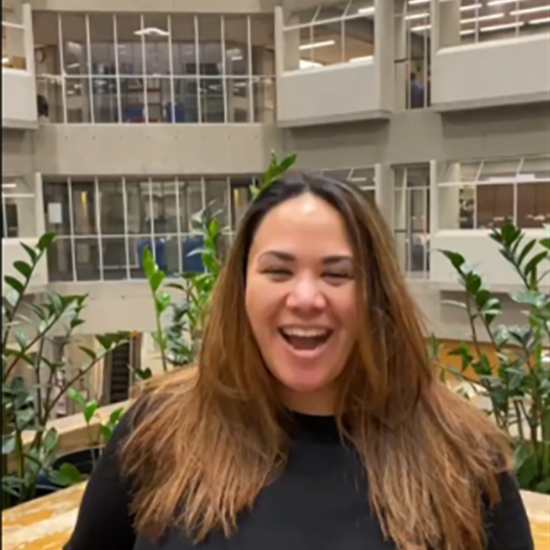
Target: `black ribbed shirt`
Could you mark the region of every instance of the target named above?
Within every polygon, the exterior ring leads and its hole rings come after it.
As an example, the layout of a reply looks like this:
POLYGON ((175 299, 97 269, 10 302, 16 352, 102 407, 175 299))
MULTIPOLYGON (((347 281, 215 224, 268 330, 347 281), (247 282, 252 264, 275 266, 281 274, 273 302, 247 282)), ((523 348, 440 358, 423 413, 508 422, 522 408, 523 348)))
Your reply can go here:
MULTIPOLYGON (((292 448, 284 473, 274 482, 263 489, 251 511, 241 516, 237 533, 229 539, 225 539, 222 533, 214 533, 198 547, 202 550, 393 550, 395 545, 383 538, 377 517, 371 511, 368 504, 368 483, 357 454, 341 442, 335 420, 331 417, 316 417, 293 413, 292 421, 292 448)), ((181 530, 173 529, 163 541, 155 543, 135 533, 129 509, 130 495, 128 483, 121 477, 116 451, 129 428, 125 417, 118 427, 87 486, 74 532, 66 550, 190 550, 195 548, 181 530)), ((533 550, 533 543, 525 510, 517 487, 511 476, 505 475, 500 480, 501 502, 487 517, 488 550, 533 550)))

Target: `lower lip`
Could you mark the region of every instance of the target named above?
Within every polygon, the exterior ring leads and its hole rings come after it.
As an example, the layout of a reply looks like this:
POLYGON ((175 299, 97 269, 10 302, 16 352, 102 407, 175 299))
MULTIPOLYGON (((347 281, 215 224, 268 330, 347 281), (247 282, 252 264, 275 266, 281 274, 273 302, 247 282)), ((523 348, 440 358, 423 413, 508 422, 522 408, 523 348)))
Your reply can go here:
POLYGON ((313 349, 297 349, 290 344, 283 336, 279 334, 279 337, 282 341, 287 350, 295 357, 304 360, 312 360, 317 358, 322 355, 328 345, 333 337, 333 334, 322 344, 313 349))

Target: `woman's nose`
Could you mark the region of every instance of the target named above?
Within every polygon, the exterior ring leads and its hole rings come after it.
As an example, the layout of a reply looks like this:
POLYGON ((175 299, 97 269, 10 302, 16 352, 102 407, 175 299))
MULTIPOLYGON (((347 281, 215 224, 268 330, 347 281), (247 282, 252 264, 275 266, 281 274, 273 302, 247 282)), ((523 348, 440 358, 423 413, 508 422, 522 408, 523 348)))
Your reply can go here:
POLYGON ((288 296, 287 302, 287 306, 291 309, 304 312, 320 310, 324 308, 327 303, 318 283, 310 278, 305 278, 300 280, 297 280, 295 285, 292 289, 288 296))

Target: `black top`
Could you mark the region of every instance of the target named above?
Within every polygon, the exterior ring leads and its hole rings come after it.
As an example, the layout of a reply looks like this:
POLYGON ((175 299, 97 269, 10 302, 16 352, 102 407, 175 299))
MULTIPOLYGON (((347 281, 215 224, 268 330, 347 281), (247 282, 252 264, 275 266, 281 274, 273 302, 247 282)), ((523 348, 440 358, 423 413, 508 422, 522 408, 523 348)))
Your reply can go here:
MULTIPOLYGON (((240 517, 238 532, 227 541, 220 532, 213 534, 199 547, 204 550, 393 550, 395 545, 384 541, 378 520, 368 507, 368 484, 357 454, 341 443, 334 417, 316 417, 293 413, 292 448, 286 469, 280 477, 261 492, 252 511, 240 517)), ((120 475, 116 452, 121 440, 128 432, 128 422, 125 417, 118 427, 87 486, 80 511, 76 528, 66 550, 189 550, 195 548, 181 531, 173 529, 162 543, 155 544, 134 532, 129 511, 129 486, 120 475)), ((533 543, 527 518, 517 486, 512 478, 507 475, 502 477, 500 485, 502 501, 488 517, 489 550, 533 550, 533 543)))

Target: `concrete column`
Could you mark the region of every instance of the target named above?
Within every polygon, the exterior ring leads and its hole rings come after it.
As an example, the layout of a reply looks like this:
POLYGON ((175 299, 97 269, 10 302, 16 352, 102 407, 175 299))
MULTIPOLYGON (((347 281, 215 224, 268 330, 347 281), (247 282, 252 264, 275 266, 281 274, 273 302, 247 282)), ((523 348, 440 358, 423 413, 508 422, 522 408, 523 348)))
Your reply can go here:
POLYGON ((406 170, 402 168, 393 168, 392 173, 393 184, 392 188, 394 196, 393 223, 393 231, 395 235, 396 255, 402 271, 405 271, 407 267, 408 241, 408 234, 407 230, 409 226, 408 217, 406 183, 406 170), (395 233, 396 230, 401 230, 401 233, 395 233))
POLYGON ((377 103, 380 110, 393 111, 395 102, 394 99, 394 92, 395 88, 394 81, 394 5, 392 1, 384 0, 375 0, 375 44, 374 61, 376 73, 378 101, 377 103))
POLYGON ((431 0, 432 18, 431 40, 432 44, 432 60, 434 60, 439 49, 460 44, 460 0, 431 0))
POLYGON ((40 237, 42 235, 46 232, 45 225, 45 215, 43 191, 43 186, 42 175, 39 173, 34 173, 34 185, 33 187, 35 196, 34 203, 35 226, 36 236, 40 237))
POLYGON ((393 223, 394 207, 393 171, 390 166, 381 164, 375 164, 375 195, 377 205, 389 226, 393 232, 394 227, 393 223))
POLYGON ((26 63, 26 70, 35 76, 35 62, 34 43, 32 9, 30 4, 23 4, 22 9, 22 21, 24 28, 24 48, 26 63))
POLYGON ((402 111, 406 109, 407 105, 407 99, 409 95, 407 87, 409 82, 408 69, 408 62, 395 63, 395 59, 407 59, 407 27, 405 19, 405 11, 407 0, 394 0, 394 13, 400 15, 394 17, 394 29, 393 33, 394 47, 393 65, 394 79, 394 107, 396 111, 402 111))
POLYGON ((440 175, 446 165, 446 173, 445 180, 450 181, 460 181, 460 163, 438 163, 434 161, 431 164, 431 192, 432 234, 442 229, 460 229, 460 190, 459 186, 445 187, 438 186, 440 175), (433 214, 436 215, 434 220, 433 214))

